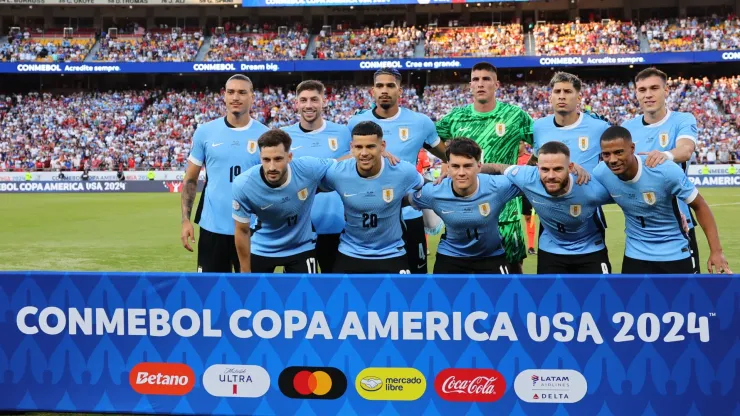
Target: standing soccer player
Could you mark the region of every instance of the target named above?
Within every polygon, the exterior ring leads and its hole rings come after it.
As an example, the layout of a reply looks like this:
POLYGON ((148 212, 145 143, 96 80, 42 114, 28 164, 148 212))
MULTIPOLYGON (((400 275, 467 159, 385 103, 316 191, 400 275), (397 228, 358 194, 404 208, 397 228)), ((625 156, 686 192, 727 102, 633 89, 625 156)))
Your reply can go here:
MULTIPOLYGON (((635 145, 635 151, 639 154, 647 154, 646 166, 651 168, 667 160, 679 164, 684 172, 688 172, 688 162, 695 150, 697 135, 696 118, 690 113, 677 112, 668 110, 666 104, 666 99, 669 93, 666 74, 655 68, 648 68, 639 72, 635 77, 636 91, 636 96, 643 114, 632 119, 626 121, 621 125, 629 130, 635 145)), ((679 201, 679 206, 689 228, 690 246, 691 254, 694 259, 695 273, 700 273, 700 261, 695 229, 696 222, 686 204, 679 201)))
POLYGON ((505 174, 524 194, 534 205, 540 218, 541 228, 537 267, 537 274, 607 274, 611 272, 603 225, 596 215, 601 205, 614 202, 607 190, 597 181, 592 180, 582 185, 576 185, 575 177, 571 172, 570 149, 565 144, 558 141, 550 141, 540 146, 537 166, 516 166, 495 164, 483 166, 483 173, 505 174))
MULTIPOLYGON (((371 121, 381 126, 383 130, 383 138, 386 143, 387 151, 403 161, 416 165, 419 152, 423 147, 442 160, 446 161, 445 146, 438 136, 434 124, 428 116, 410 110, 399 106, 399 100, 403 91, 401 86, 402 76, 396 69, 382 69, 375 72, 372 93, 376 106, 371 110, 363 112, 352 117, 347 124, 350 130, 359 123, 363 121, 371 121)), ((402 232, 408 259, 408 268, 414 273, 427 273, 427 261, 426 257, 427 249, 424 224, 421 212, 410 207, 405 207, 403 211, 404 228, 402 232)))
MULTIPOLYGON (((520 140, 532 145, 532 120, 528 114, 519 107, 505 103, 496 101, 495 94, 499 85, 496 68, 486 61, 473 65, 470 84, 474 100, 473 104, 456 108, 437 122, 436 128, 441 140, 448 140, 459 136, 471 138, 481 147, 483 154, 482 159, 484 163, 493 163, 516 164, 520 140)), ((511 273, 518 274, 522 273, 522 262, 526 256, 526 245, 521 224, 521 199, 517 197, 508 203, 501 213, 499 220, 499 227, 508 263, 508 269, 511 273)))
POLYGON ((193 203, 195 199, 199 173, 202 167, 207 167, 206 185, 203 189, 194 221, 200 225, 200 237, 198 243, 197 272, 208 272, 227 273, 240 270, 238 257, 234 241, 234 222, 231 218, 231 187, 234 180, 240 173, 259 163, 257 138, 269 128, 251 118, 249 113, 254 101, 253 84, 248 77, 240 74, 230 77, 225 86, 226 116, 209 122, 199 126, 194 135, 192 149, 188 159, 189 163, 183 182, 181 201, 182 217, 181 242, 186 249, 192 252, 191 243, 195 243, 193 226, 190 221, 193 203))
POLYGON ((260 152, 261 165, 255 166, 236 178, 232 186, 232 216, 235 223, 235 245, 239 258, 241 273, 272 273, 277 266, 283 266, 286 273, 317 273, 315 253, 316 235, 312 228, 311 219, 312 206, 318 185, 335 160, 306 157, 293 159, 290 151, 292 139, 284 130, 270 130, 262 135, 258 141, 260 152), (250 228, 251 219, 255 214, 259 219, 253 234, 250 228))
POLYGON ((623 127, 615 126, 606 130, 600 140, 603 160, 594 171, 594 176, 609 192, 614 200, 624 211, 626 226, 626 247, 621 273, 630 274, 693 274, 696 269, 689 251, 689 237, 684 231, 678 204, 679 199, 689 205, 695 212, 709 243, 710 253, 707 265, 710 273, 732 273, 723 254, 715 221, 710 208, 680 167, 674 163, 664 163, 651 168, 646 163, 649 156, 637 156, 630 132, 623 127))
POLYGON ((345 210, 346 220, 344 231, 340 236, 339 253, 333 273, 410 273, 402 236, 401 207, 406 194, 412 190, 420 190, 424 183, 423 178, 416 170, 414 165, 404 161, 392 167, 382 156, 386 143, 383 137, 383 129, 377 124, 371 121, 362 121, 353 128, 351 149, 354 158, 336 163, 329 169, 321 185, 322 190, 337 191, 342 198, 345 210))
POLYGON ((428 182, 420 191, 408 196, 411 205, 419 209, 431 209, 445 222, 445 231, 438 246, 434 274, 508 274, 507 262, 499 233, 498 221, 500 212, 507 202, 518 195, 519 191, 510 180, 502 176, 480 175, 482 150, 472 139, 461 138, 448 141, 447 156, 449 161, 448 176, 438 186, 428 182))
POLYGON ((570 161, 580 166, 589 172, 593 171, 599 161, 600 148, 599 139, 604 131, 609 127, 608 123, 592 115, 579 111, 582 84, 580 79, 575 75, 564 72, 557 72, 552 78, 549 85, 551 89, 550 102, 554 114, 539 119, 534 122, 534 143, 533 148, 536 162, 539 149, 546 143, 552 141, 558 141, 564 143, 570 150, 570 161))
MULTIPOLYGON (((337 124, 323 119, 323 111, 325 104, 325 87, 320 81, 308 80, 300 83, 297 88, 296 95, 296 109, 300 117, 300 122, 283 128, 289 133, 293 143, 290 150, 296 158, 308 156, 337 159, 348 154, 351 140, 350 131, 346 126, 337 124)), ((316 245, 316 256, 322 272, 329 273, 333 270, 333 266, 336 259, 340 234, 344 227, 344 209, 340 196, 335 191, 317 194, 311 212, 312 223, 318 235, 316 245)))

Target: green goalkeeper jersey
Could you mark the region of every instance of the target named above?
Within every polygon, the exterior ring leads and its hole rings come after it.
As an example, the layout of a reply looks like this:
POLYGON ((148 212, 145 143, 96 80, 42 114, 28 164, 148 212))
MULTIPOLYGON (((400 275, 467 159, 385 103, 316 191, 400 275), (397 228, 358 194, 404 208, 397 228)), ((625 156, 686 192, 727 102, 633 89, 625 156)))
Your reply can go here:
MULTIPOLYGON (((472 104, 455 108, 435 124, 439 137, 443 140, 447 140, 457 137, 465 137, 476 141, 483 151, 482 159, 483 163, 496 163, 516 165, 519 152, 519 145, 520 141, 533 144, 533 121, 529 115, 519 107, 503 102, 497 102, 494 110, 484 113, 475 111, 472 104)), ((499 218, 499 222, 511 222, 518 221, 521 213, 519 197, 506 204, 499 218)))

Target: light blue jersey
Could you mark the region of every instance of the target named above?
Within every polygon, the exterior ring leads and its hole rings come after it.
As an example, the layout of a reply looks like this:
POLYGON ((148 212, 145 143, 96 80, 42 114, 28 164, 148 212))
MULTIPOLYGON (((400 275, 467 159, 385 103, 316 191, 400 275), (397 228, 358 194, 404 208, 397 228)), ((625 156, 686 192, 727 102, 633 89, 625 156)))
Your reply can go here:
MULTIPOLYGON (((346 126, 324 120, 321 128, 308 132, 302 130, 299 123, 284 127, 284 131, 288 132, 292 140, 291 152, 295 158, 307 156, 336 159, 348 154, 350 150, 351 135, 349 130, 346 126)), ((312 222, 318 234, 340 234, 344 227, 344 210, 341 199, 336 192, 326 192, 316 195, 311 214, 312 222)))
MULTIPOLYGON (((695 117, 690 113, 670 111, 669 110, 664 118, 657 123, 649 124, 644 124, 644 114, 624 122, 622 126, 629 130, 634 144, 636 153, 649 152, 653 150, 661 151, 668 151, 674 149, 680 139, 687 139, 692 140, 696 145, 697 139, 697 125, 695 117)), ((685 216, 690 228, 695 226, 691 218, 690 211, 687 205, 680 202, 681 211, 685 216)), ((679 164, 684 172, 688 173, 688 162, 683 162, 679 164)))
POLYGON ((603 132, 609 127, 608 123, 590 114, 582 112, 576 122, 570 126, 558 127, 555 123, 555 115, 550 115, 535 121, 533 126, 534 136, 533 153, 537 155, 541 146, 549 141, 560 141, 569 148, 571 161, 578 164, 589 172, 593 171, 600 159, 600 139, 603 132))
POLYGON ((606 189, 598 182, 592 179, 586 185, 577 185, 574 176, 570 174, 568 191, 562 196, 552 196, 548 194, 540 179, 538 167, 532 166, 510 166, 504 174, 523 192, 539 216, 542 227, 538 245, 540 250, 553 254, 569 255, 588 254, 605 249, 605 238, 603 225, 597 215, 598 209, 601 205, 614 202, 606 189))
POLYGON ((403 161, 395 166, 386 163, 385 158, 381 159, 381 171, 373 177, 363 178, 358 174, 356 159, 352 158, 334 164, 327 173, 321 185, 322 189, 338 192, 344 203, 346 222, 344 231, 340 236, 339 252, 351 257, 366 259, 382 259, 406 255, 402 238, 401 203, 406 194, 412 190, 420 190, 425 181, 412 164, 403 161))
POLYGON ((260 136, 269 129, 264 125, 253 119, 246 126, 239 128, 229 127, 226 123, 226 118, 222 117, 201 125, 197 129, 194 134, 192 149, 188 158, 189 162, 206 168, 206 186, 203 190, 199 207, 200 219, 197 223, 204 229, 213 233, 229 235, 234 235, 234 223, 231 217, 231 189, 233 181, 239 174, 260 163, 257 141, 260 136))
POLYGON ((451 178, 444 179, 439 185, 427 184, 419 191, 414 193, 412 199, 413 205, 419 209, 431 209, 444 221, 445 231, 439 243, 437 253, 455 257, 492 257, 504 254, 498 224, 499 214, 507 202, 519 194, 519 191, 507 177, 479 174, 478 179, 478 188, 474 194, 466 197, 459 196, 454 192, 451 178))
POLYGON ((602 161, 592 174, 609 192, 614 200, 623 210, 626 221, 626 246, 625 255, 633 259, 649 261, 672 261, 685 259, 690 256, 689 241, 682 228, 678 205, 679 200, 689 204, 696 198, 699 192, 676 163, 664 163, 653 168, 644 167, 645 156, 636 156, 639 165, 637 175, 631 181, 623 181, 613 174, 602 161))
MULTIPOLYGON (((348 127, 350 131, 361 121, 373 121, 382 127, 387 151, 400 159, 415 166, 418 160, 418 154, 425 144, 431 147, 436 147, 441 141, 434 124, 428 116, 403 108, 399 108, 399 112, 394 116, 389 118, 377 118, 371 109, 355 115, 348 121, 348 127)), ((403 210, 403 219, 407 220, 422 217, 422 212, 406 206, 403 210)))
POLYGON ((334 160, 305 157, 294 159, 289 163, 286 182, 278 187, 269 186, 264 177, 262 166, 254 166, 235 179, 232 188, 232 216, 234 220, 248 224, 255 214, 259 219, 251 239, 251 253, 262 256, 279 257, 287 257, 315 249, 316 235, 312 228, 310 211, 316 194, 317 187, 334 160))

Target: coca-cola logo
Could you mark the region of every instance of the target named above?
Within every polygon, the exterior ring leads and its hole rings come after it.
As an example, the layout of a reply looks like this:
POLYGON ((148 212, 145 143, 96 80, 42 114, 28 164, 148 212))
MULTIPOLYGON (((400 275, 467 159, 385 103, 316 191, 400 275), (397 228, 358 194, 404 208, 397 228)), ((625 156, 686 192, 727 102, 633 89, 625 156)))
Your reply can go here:
POLYGON ((448 401, 463 402, 493 402, 499 400, 504 394, 506 390, 506 382, 504 378, 498 371, 491 369, 458 369, 450 368, 442 371, 436 376, 434 385, 437 393, 440 397, 448 401))

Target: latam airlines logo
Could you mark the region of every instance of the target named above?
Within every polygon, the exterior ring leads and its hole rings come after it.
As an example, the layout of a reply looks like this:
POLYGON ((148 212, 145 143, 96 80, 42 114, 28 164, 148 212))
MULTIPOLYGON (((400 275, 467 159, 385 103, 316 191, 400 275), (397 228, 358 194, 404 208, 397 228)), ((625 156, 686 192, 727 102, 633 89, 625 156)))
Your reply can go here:
POLYGON ((449 401, 458 402, 494 402, 500 399, 504 394, 506 390, 506 383, 505 379, 498 371, 491 369, 456 369, 452 368, 441 371, 437 376, 434 383, 437 394, 442 398, 449 401))
POLYGON ((193 371, 189 366, 179 363, 138 363, 131 371, 129 377, 130 384, 134 391, 140 394, 147 395, 159 395, 182 396, 188 394, 193 388, 195 384, 195 376, 193 371))
POLYGON ((203 376, 203 385, 206 391, 211 395, 217 397, 230 397, 257 398, 266 394, 270 386, 270 379, 269 375, 265 369, 259 366, 251 365, 225 365, 219 364, 210 366, 205 372, 203 376))
POLYGON ((588 385, 586 380, 582 374, 576 371, 572 370, 546 369, 548 370, 525 370, 516 377, 514 384, 514 388, 517 395, 521 400, 530 403, 576 403, 585 397, 588 385))

